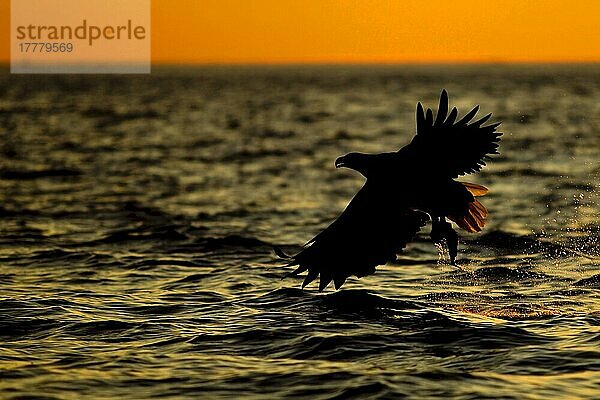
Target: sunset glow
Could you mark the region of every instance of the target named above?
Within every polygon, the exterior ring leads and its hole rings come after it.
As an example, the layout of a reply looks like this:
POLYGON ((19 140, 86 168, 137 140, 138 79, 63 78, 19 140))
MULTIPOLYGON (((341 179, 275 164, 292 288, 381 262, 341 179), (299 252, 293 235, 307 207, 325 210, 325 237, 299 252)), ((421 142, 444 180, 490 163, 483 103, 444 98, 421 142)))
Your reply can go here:
MULTIPOLYGON (((504 0, 489 2, 470 0, 445 1, 433 0, 427 2, 379 0, 368 1, 318 0, 295 1, 291 0, 154 0, 152 4, 152 50, 154 63, 279 63, 348 62, 352 63, 457 62, 589 62, 600 61, 600 29, 598 25, 600 2, 592 0, 569 2, 557 0, 534 0, 530 1, 504 0)), ((1 60, 8 61, 9 0, 1 0, 0 12, 4 32, 0 39, 1 60)))

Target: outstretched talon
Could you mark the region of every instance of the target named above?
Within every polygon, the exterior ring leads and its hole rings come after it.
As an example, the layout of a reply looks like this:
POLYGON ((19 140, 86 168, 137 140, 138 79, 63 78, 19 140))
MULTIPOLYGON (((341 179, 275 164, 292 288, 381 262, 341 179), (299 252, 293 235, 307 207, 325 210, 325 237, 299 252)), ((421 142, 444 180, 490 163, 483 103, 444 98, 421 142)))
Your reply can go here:
POLYGON ((456 261, 457 252, 458 244, 458 235, 449 222, 445 222, 444 225, 447 243, 449 251, 451 265, 457 266, 456 261))
POLYGON ((450 264, 457 267, 455 260, 456 260, 458 243, 458 235, 449 222, 446 222, 444 217, 433 217, 432 220, 432 228, 430 236, 433 242, 437 244, 441 244, 445 240, 448 248, 450 259, 450 264))
POLYGON ((432 217, 432 227, 431 231, 430 236, 434 244, 441 244, 442 241, 444 237, 443 234, 442 223, 440 218, 436 217, 432 217))

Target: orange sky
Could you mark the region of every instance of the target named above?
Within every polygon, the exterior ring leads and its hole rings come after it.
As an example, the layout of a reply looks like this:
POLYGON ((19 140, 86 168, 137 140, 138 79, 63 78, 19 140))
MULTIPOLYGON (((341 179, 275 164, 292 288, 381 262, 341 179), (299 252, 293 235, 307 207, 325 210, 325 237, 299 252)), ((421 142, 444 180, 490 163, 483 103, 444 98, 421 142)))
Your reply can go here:
MULTIPOLYGON (((600 1, 596 0, 444 0, 415 1, 409 0, 152 0, 152 53, 154 63, 259 63, 314 62, 556 62, 600 61, 600 1)), ((0 0, 0 60, 8 61, 9 0, 0 0)))

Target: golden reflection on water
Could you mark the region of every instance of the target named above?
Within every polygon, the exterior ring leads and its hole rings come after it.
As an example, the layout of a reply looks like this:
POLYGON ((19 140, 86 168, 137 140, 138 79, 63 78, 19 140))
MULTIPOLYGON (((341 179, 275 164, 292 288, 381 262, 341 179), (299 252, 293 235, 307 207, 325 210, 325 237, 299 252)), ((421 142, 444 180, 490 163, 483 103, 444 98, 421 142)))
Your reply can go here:
POLYGON ((56 398, 179 398, 252 396, 258 398, 374 396, 428 398, 593 398, 599 395, 600 261, 597 151, 600 147, 596 99, 600 93, 598 67, 545 70, 531 67, 482 69, 362 68, 327 68, 317 69, 209 69, 160 73, 147 77, 0 77, 0 217, 0 397, 45 395, 56 398), (438 262, 438 253, 427 237, 429 227, 393 263, 380 267, 374 276, 349 280, 342 291, 320 294, 311 286, 301 292, 299 279, 280 280, 285 271, 271 251, 276 244, 292 252, 331 222, 363 183, 359 177, 333 169, 333 159, 349 151, 390 151, 411 139, 416 99, 433 104, 444 86, 462 107, 479 103, 503 122, 502 155, 472 180, 492 189, 485 200, 491 216, 483 234, 461 236, 458 270, 438 262))
POLYGON ((561 315, 561 310, 555 310, 541 306, 537 306, 534 304, 528 304, 527 306, 519 307, 503 307, 499 308, 482 305, 475 305, 457 306, 456 310, 460 312, 476 314, 482 316, 493 318, 511 320, 520 320, 537 319, 554 316, 561 315))

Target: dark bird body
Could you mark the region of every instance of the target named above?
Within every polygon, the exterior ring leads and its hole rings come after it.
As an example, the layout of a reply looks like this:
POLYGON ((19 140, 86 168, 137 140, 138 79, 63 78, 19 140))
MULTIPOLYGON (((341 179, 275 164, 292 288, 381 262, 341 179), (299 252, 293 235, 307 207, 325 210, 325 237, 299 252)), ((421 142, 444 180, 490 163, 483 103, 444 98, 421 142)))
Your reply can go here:
POLYGON ((456 107, 449 112, 447 92, 441 94, 439 108, 434 121, 432 109, 424 110, 419 102, 417 106, 417 133, 410 143, 396 152, 374 154, 350 153, 337 159, 334 166, 355 169, 366 178, 366 182, 337 219, 305 245, 303 250, 291 258, 278 251, 279 256, 290 258, 289 266, 297 266, 292 276, 307 271, 303 287, 321 275, 319 289, 323 290, 332 280, 336 288, 340 288, 349 276, 360 277, 375 273, 375 267, 396 259, 396 254, 402 250, 428 221, 432 220, 431 238, 435 242, 446 242, 453 266, 457 253, 458 236, 446 217, 468 232, 480 232, 484 225, 488 210, 475 198, 485 194, 488 190, 482 186, 456 181, 458 176, 479 171, 485 164, 485 159, 496 153, 502 133, 495 131, 500 123, 484 126, 491 114, 472 122, 478 110, 477 106, 459 120, 456 107))

